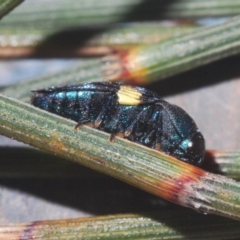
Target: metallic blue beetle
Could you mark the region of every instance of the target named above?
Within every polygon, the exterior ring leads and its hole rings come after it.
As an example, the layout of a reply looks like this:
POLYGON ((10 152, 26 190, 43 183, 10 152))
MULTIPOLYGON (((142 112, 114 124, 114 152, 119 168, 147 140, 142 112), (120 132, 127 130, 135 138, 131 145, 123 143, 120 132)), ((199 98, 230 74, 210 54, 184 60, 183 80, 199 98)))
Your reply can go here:
POLYGON ((163 100, 155 93, 143 88, 105 82, 97 82, 78 85, 70 85, 62 87, 54 87, 33 91, 34 95, 31 100, 33 105, 45 110, 73 120, 78 122, 77 127, 86 123, 91 123, 93 127, 97 128, 106 132, 110 133, 110 141, 116 135, 120 135, 130 140, 171 155, 181 160, 195 165, 199 165, 203 162, 205 150, 205 143, 203 137, 192 118, 182 109, 163 100))

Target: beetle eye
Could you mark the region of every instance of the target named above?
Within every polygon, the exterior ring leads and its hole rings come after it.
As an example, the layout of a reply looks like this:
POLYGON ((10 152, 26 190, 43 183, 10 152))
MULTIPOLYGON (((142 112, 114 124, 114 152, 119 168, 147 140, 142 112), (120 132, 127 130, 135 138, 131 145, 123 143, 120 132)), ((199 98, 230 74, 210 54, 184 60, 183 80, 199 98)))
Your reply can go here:
POLYGON ((188 141, 186 148, 186 150, 187 154, 193 157, 196 157, 202 154, 203 154, 205 148, 204 139, 201 133, 199 132, 197 133, 196 133, 190 141, 188 141))

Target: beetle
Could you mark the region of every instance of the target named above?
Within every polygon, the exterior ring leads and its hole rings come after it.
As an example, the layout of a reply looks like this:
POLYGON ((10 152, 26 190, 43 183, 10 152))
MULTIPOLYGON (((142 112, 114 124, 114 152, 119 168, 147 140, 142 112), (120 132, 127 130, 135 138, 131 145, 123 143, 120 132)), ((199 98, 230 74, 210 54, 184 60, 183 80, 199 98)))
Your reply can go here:
POLYGON ((117 134, 129 140, 166 153, 186 162, 196 165, 201 165, 204 159, 205 147, 205 140, 194 121, 184 110, 177 106, 169 103, 160 98, 157 94, 144 88, 125 85, 119 83, 101 82, 94 82, 76 85, 69 85, 61 87, 52 87, 44 89, 32 91, 34 94, 31 99, 31 103, 35 106, 42 109, 73 120, 78 122, 75 128, 79 128, 83 124, 90 123, 93 127, 111 134, 110 138, 111 142, 117 134))

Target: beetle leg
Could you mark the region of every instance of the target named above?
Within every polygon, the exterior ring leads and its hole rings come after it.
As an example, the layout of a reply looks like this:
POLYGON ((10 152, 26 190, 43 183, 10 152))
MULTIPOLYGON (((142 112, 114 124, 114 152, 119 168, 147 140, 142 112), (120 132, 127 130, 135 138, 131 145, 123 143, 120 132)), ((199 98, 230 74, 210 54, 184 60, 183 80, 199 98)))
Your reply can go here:
POLYGON ((85 124, 90 122, 86 120, 79 122, 75 125, 74 129, 76 130, 81 128, 82 125, 87 125, 85 124))
POLYGON ((156 138, 155 149, 159 151, 161 151, 161 143, 160 145, 161 141, 162 129, 162 125, 161 127, 157 128, 156 133, 156 138))
POLYGON ((123 138, 124 138, 124 134, 122 132, 119 132, 115 133, 111 133, 109 139, 110 142, 114 142, 116 136, 123 138))
POLYGON ((80 129, 83 124, 83 123, 80 122, 76 124, 74 128, 75 130, 80 129))
POLYGON ((104 117, 106 111, 106 107, 104 107, 103 111, 101 111, 97 118, 94 122, 94 126, 95 128, 99 128, 100 124, 101 124, 104 117))
POLYGON ((114 141, 116 134, 115 133, 111 133, 109 138, 109 142, 114 142, 114 141))
POLYGON ((161 151, 161 146, 159 142, 156 142, 155 148, 157 151, 161 151))
POLYGON ((105 105, 104 103, 104 106, 98 116, 94 122, 94 126, 95 128, 99 128, 99 127, 104 119, 104 118, 107 114, 107 112, 109 108, 109 106, 114 99, 114 98, 110 96, 110 97, 107 101, 105 105))
MULTIPOLYGON (((141 120, 143 121, 144 115, 146 112, 145 110, 142 110, 137 116, 133 122, 131 124, 124 132, 124 137, 127 137, 131 134, 135 127, 137 123, 141 120)), ((145 116, 146 118, 146 115, 145 116)))

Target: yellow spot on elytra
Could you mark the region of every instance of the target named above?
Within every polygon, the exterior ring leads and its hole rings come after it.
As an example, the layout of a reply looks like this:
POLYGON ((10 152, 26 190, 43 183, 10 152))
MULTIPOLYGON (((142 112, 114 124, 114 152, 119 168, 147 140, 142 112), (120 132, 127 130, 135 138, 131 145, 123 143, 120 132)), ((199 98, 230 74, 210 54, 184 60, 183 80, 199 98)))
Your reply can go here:
POLYGON ((120 88, 117 93, 118 99, 118 103, 122 105, 138 105, 141 101, 141 99, 140 99, 142 95, 138 90, 133 87, 129 86, 120 86, 120 88))

